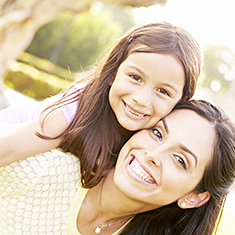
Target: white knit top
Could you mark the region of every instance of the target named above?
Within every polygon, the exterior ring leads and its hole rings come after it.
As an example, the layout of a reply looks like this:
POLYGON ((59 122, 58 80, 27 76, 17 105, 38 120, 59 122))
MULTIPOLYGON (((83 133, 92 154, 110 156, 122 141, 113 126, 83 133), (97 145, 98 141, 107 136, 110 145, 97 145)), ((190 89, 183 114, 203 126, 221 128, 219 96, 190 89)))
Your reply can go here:
POLYGON ((68 235, 66 226, 69 209, 72 202, 80 185, 80 171, 79 160, 71 154, 66 154, 56 148, 45 153, 30 157, 25 160, 16 162, 4 167, 0 167, 0 235, 58 235, 68 235))

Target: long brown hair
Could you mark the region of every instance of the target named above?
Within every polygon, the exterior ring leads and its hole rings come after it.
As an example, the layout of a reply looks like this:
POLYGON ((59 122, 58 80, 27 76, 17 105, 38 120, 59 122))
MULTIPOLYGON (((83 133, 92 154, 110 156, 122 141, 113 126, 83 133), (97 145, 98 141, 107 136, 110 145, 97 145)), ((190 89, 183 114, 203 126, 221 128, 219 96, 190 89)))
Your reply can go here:
POLYGON ((183 65, 186 79, 183 93, 182 100, 189 100, 193 95, 196 87, 196 83, 201 71, 203 56, 200 46, 192 36, 185 30, 181 28, 165 22, 155 23, 146 24, 133 28, 128 32, 107 52, 105 57, 101 59, 93 73, 84 80, 87 85, 83 90, 69 95, 65 94, 59 105, 60 106, 78 99, 78 106, 75 116, 67 129, 58 137, 62 137, 62 141, 60 147, 63 151, 69 151, 79 157, 81 164, 82 183, 84 187, 90 188, 98 184, 103 177, 114 166, 116 158, 114 157, 122 146, 133 133, 123 129, 118 122, 110 106, 108 97, 111 84, 121 63, 132 53, 137 52, 142 52, 168 54, 173 56, 183 65), (137 50, 138 45, 145 45, 144 49, 137 50))
MULTIPOLYGON (((212 162, 206 167, 203 177, 195 189, 198 193, 208 191, 211 197, 209 201, 204 205, 198 208, 188 209, 182 209, 178 207, 177 202, 155 210, 136 215, 130 223, 126 226, 121 235, 203 235, 210 235, 212 234, 222 206, 231 186, 234 182, 235 176, 235 127, 226 114, 219 108, 205 101, 201 101, 191 100, 177 105, 175 109, 189 109, 195 111, 197 114, 206 119, 213 125, 216 135, 212 162)), ((201 133, 205 135, 207 133, 201 133)))

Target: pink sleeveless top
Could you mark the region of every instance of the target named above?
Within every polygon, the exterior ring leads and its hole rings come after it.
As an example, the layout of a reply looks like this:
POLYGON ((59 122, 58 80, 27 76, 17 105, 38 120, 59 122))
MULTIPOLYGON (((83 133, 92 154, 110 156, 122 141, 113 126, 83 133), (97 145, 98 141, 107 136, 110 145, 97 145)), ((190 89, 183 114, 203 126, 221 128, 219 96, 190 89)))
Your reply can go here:
MULTIPOLYGON (((44 100, 45 101, 36 101, 31 103, 18 105, 13 105, 6 108, 0 111, 0 122, 11 123, 25 123, 30 121, 40 116, 42 111, 57 101, 62 97, 62 93, 57 95, 53 96, 44 100)), ((65 105, 59 108, 62 110, 68 124, 71 122, 76 112, 77 108, 77 101, 65 105)), ((80 83, 70 89, 68 93, 71 93, 78 90, 78 89, 82 87, 80 83)))

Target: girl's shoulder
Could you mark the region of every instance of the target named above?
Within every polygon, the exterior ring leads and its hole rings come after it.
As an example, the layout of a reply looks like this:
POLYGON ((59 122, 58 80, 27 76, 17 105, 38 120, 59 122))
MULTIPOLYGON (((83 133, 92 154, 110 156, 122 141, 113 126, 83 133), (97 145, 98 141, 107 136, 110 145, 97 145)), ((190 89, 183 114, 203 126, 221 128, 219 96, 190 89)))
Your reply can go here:
MULTIPOLYGON (((42 101, 30 100, 30 102, 19 104, 12 105, 0 111, 0 122, 7 123, 25 123, 30 121, 40 116, 45 109, 51 106, 61 100, 64 95, 62 92, 58 94, 47 98, 42 101)), ((76 95, 77 93, 81 91, 81 89, 85 87, 85 83, 77 83, 69 88, 65 94, 67 98, 64 99, 68 101, 65 101, 63 106, 61 106, 61 109, 65 117, 68 124, 70 123, 74 116, 76 112, 78 101, 77 99, 71 99, 74 101, 68 100, 74 96, 72 94, 76 95)), ((49 112, 52 109, 48 109, 49 112)))
POLYGON ((80 91, 87 85, 84 83, 74 83, 74 84, 70 86, 67 90, 67 93, 70 94, 74 93, 78 91, 80 91))
POLYGON ((62 112, 63 113, 68 125, 70 124, 76 113, 79 100, 75 98, 78 93, 80 93, 85 86, 85 84, 83 83, 78 83, 69 88, 65 94, 64 101, 64 103, 60 108, 62 112))

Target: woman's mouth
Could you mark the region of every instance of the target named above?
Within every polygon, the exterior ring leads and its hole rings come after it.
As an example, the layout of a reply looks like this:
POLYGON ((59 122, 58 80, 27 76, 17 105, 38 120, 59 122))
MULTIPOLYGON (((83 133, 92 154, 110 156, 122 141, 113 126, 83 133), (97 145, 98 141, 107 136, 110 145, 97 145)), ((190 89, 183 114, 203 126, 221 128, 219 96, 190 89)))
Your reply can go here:
POLYGON ((145 171, 147 170, 144 170, 136 159, 135 157, 130 163, 129 165, 133 172, 141 179, 146 182, 150 184, 156 184, 155 180, 150 176, 148 172, 145 171))

